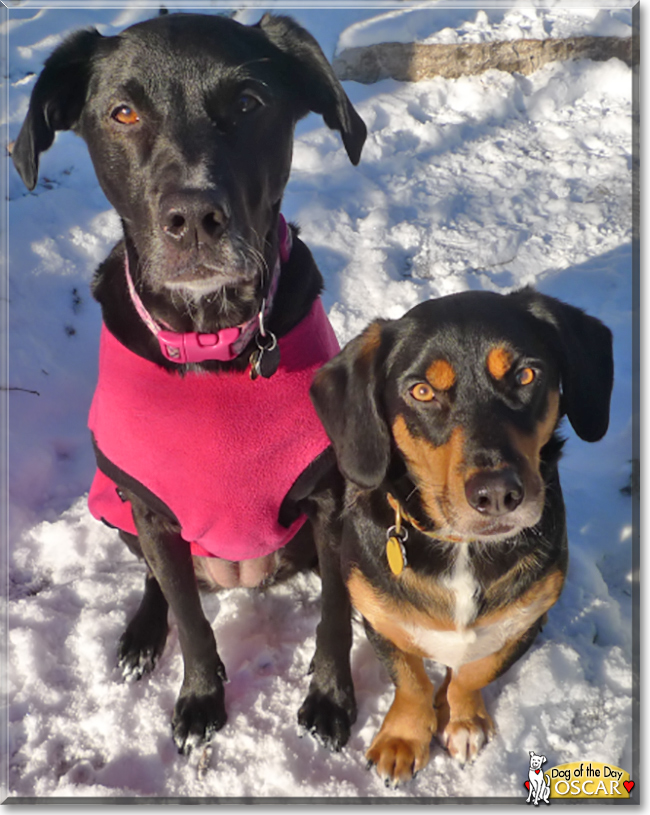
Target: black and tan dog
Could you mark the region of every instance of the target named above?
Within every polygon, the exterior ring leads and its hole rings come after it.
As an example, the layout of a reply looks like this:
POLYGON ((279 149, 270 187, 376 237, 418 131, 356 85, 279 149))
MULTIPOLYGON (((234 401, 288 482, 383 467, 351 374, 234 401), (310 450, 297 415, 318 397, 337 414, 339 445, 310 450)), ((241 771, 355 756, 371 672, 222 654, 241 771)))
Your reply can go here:
POLYGON ((253 586, 306 566, 316 558, 311 532, 286 494, 304 466, 317 481, 313 462, 329 444, 307 396, 313 370, 338 349, 318 298, 323 280, 307 247, 283 221, 279 208, 290 171, 295 123, 310 111, 321 114, 329 127, 339 131, 351 162, 357 164, 367 132, 315 40, 290 18, 266 14, 256 26, 245 26, 220 15, 169 14, 132 26, 115 37, 103 37, 94 29, 75 32, 51 54, 33 90, 28 113, 12 152, 15 165, 29 190, 36 186, 40 154, 52 145, 57 130, 72 130, 86 141, 100 185, 122 220, 124 237, 97 271, 92 288, 103 315, 100 376, 90 417, 99 471, 90 494, 93 513, 118 527, 131 550, 145 557, 148 568, 143 601, 121 640, 118 659, 125 674, 139 677, 153 668, 166 643, 168 607, 176 617, 184 663, 184 679, 173 717, 174 740, 185 753, 225 724, 224 689, 225 670, 217 652, 214 634, 200 607, 196 576, 216 586, 253 586))
POLYGON ((563 587, 568 557, 565 512, 557 468, 562 444, 555 431, 564 413, 581 439, 594 443, 607 432, 613 375, 612 334, 601 322, 558 300, 525 289, 506 296, 485 292, 467 292, 422 303, 397 321, 376 321, 316 374, 311 396, 332 442, 346 486, 341 537, 319 552, 323 582, 323 616, 318 630, 313 680, 298 720, 334 750, 346 742, 356 711, 348 657, 351 642, 350 603, 361 613, 369 637, 396 685, 395 699, 366 756, 387 784, 405 781, 427 764, 433 734, 461 762, 472 759, 494 730, 480 690, 508 669, 530 646, 563 587), (422 661, 428 658, 447 666, 447 677, 435 695, 422 661))

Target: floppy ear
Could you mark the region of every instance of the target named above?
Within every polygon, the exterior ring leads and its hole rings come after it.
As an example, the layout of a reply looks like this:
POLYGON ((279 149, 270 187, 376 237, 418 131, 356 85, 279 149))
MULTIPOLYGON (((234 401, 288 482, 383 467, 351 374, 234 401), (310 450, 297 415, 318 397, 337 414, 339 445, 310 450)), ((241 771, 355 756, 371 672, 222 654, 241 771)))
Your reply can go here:
POLYGON ((381 340, 382 320, 373 323, 359 336, 354 339, 334 358, 319 370, 311 387, 310 394, 318 415, 333 445, 339 467, 344 476, 365 489, 377 487, 385 476, 390 460, 390 433, 377 397, 381 387, 381 379, 378 375, 381 340))
POLYGON ((304 99, 309 109, 322 115, 327 126, 340 132, 346 150, 351 161, 354 165, 358 164, 367 133, 366 125, 353 107, 316 40, 304 29, 289 17, 272 15, 267 12, 257 24, 269 40, 293 62, 292 77, 301 86, 304 99))
POLYGON ((28 189, 32 190, 36 184, 38 176, 39 156, 52 145, 57 130, 72 129, 78 120, 85 102, 93 55, 102 36, 94 29, 78 31, 62 43, 48 58, 32 92, 28 113, 13 148, 12 159, 17 170, 28 189))
POLYGON ((523 299, 525 308, 536 318, 552 326, 558 342, 558 351, 562 388, 563 407, 576 433, 585 441, 596 442, 604 436, 608 428, 610 404, 614 373, 613 366, 612 333, 601 321, 586 314, 580 309, 529 289, 510 295, 523 299))

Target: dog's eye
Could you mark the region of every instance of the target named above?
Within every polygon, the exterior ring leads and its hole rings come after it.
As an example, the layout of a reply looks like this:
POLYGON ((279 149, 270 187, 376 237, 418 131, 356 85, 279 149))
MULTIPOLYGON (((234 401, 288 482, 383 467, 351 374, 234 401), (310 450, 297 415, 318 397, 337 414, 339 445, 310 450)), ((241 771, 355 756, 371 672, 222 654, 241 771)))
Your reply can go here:
POLYGON ((238 112, 246 114, 260 107, 261 103, 254 95, 243 93, 237 98, 237 108, 238 112))
POLYGON ((412 387, 410 391, 411 394, 414 399, 421 402, 429 402, 435 399, 435 393, 432 387, 428 383, 422 382, 412 387))
POLYGON ((530 385, 534 381, 536 377, 536 373, 533 369, 529 367, 525 367, 518 371, 516 375, 516 380, 519 385, 523 386, 530 385))
POLYGON ((132 125, 138 123, 140 120, 138 113, 132 108, 125 104, 116 107, 112 112, 111 115, 113 119, 121 124, 128 125, 132 125))

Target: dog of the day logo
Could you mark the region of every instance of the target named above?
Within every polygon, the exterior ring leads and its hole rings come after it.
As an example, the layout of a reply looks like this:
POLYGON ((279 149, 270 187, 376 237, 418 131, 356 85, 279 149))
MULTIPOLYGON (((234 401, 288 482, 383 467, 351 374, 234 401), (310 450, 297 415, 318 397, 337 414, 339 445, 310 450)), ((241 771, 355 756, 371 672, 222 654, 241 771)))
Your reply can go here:
POLYGON ((528 780, 523 783, 528 791, 526 802, 536 806, 541 803, 550 804, 552 799, 560 799, 564 801, 580 799, 629 799, 636 783, 630 779, 629 773, 616 766, 600 762, 590 761, 574 762, 547 769, 541 766, 547 762, 547 757, 530 752, 528 780))

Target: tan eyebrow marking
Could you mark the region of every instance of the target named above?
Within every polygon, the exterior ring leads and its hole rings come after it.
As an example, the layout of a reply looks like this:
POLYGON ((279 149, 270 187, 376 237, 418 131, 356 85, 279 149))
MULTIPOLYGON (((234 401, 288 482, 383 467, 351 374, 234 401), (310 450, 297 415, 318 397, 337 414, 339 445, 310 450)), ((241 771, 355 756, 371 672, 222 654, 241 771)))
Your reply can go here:
POLYGON ((502 379, 512 366, 513 360, 513 355, 509 350, 502 346, 498 346, 490 350, 487 357, 487 367, 490 374, 497 380, 502 379))
POLYGON ((452 387, 456 379, 456 375, 454 370, 450 363, 442 359, 437 359, 428 368, 426 373, 427 379, 434 390, 441 391, 447 391, 452 387))

